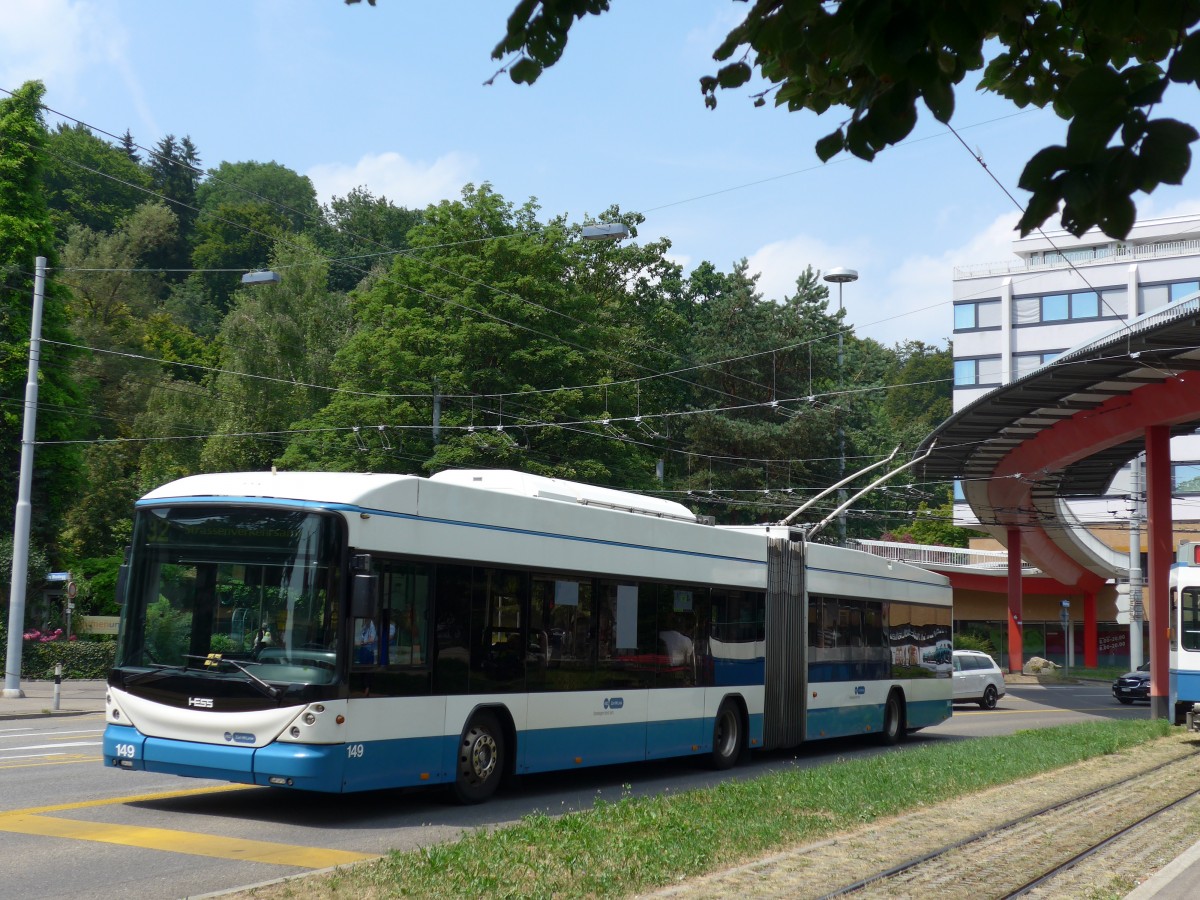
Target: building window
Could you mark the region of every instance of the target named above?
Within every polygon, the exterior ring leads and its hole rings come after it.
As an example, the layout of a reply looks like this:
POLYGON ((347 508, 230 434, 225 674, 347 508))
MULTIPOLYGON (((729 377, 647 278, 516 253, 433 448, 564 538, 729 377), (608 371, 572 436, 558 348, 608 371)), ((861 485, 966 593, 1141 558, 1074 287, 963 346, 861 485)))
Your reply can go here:
POLYGON ((1172 464, 1172 492, 1184 494, 1200 494, 1200 462, 1185 462, 1172 464))
POLYGON ((1014 300, 1013 309, 1013 324, 1017 326, 1035 325, 1044 323, 1115 318, 1121 317, 1125 308, 1125 290, 1111 289, 1102 291, 1087 290, 1021 297, 1014 300))
POLYGON ((1200 290, 1200 281, 1191 280, 1175 282, 1145 285, 1139 286, 1138 301, 1138 313, 1143 314, 1166 306, 1200 290))
POLYGON ((1012 360, 1013 364, 1013 377, 1018 378, 1055 359, 1062 354, 1062 350, 1013 354, 1012 360))
POLYGON ((989 299, 976 301, 954 303, 954 332, 977 330, 999 329, 1001 324, 1000 299, 989 299))
POLYGON ((999 355, 982 357, 958 359, 954 361, 954 384, 955 388, 962 387, 998 386, 1000 383, 1001 359, 999 355))

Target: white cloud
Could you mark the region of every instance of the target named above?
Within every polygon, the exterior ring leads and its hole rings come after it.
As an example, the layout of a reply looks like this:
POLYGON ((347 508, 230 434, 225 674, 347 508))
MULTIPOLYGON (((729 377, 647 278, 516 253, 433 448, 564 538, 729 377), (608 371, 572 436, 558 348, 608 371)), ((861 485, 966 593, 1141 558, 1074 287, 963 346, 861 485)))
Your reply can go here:
MULTIPOLYGON (((748 259, 750 274, 759 273, 758 289, 765 298, 780 300, 794 293, 797 279, 810 264, 818 273, 841 267, 858 268, 853 261, 869 257, 865 241, 850 245, 834 245, 807 235, 797 236, 768 244, 753 253, 748 259)), ((850 296, 847 289, 842 292, 848 309, 850 296)), ((831 295, 836 304, 836 290, 831 295)))
POLYGON ((1166 218, 1176 216, 1194 215, 1200 212, 1200 198, 1194 197, 1177 200, 1171 195, 1172 202, 1165 204, 1157 203, 1154 194, 1138 202, 1138 221, 1143 222, 1152 218, 1166 218))
MULTIPOLYGON (((845 244, 832 244, 811 236, 800 235, 766 245, 749 257, 750 271, 761 273, 758 285, 763 297, 779 300, 794 291, 796 279, 810 263, 820 274, 836 267, 854 268, 860 275, 856 282, 844 284, 842 295, 848 321, 858 334, 891 345, 914 338, 942 346, 952 333, 952 281, 954 266, 1011 259, 1017 213, 1001 215, 980 232, 969 236, 962 244, 935 254, 917 254, 898 260, 889 248, 873 247, 867 239, 845 244)), ((836 285, 830 285, 830 308, 835 310, 838 294, 836 285)))
POLYGON ((317 165, 307 171, 323 204, 335 196, 344 196, 357 187, 364 186, 377 197, 384 197, 398 205, 418 208, 445 199, 457 198, 478 162, 473 156, 452 151, 431 163, 409 160, 395 152, 363 155, 354 165, 335 163, 317 165))
POLYGON ((941 345, 950 337, 953 329, 952 306, 952 280, 954 267, 1015 259, 1011 244, 1018 235, 1014 229, 1019 216, 1014 212, 1000 215, 981 231, 967 237, 965 242, 935 255, 915 255, 903 260, 886 275, 885 295, 888 301, 876 308, 876 316, 868 325, 865 321, 859 330, 887 343, 894 343, 910 338, 941 345))
POLYGON ((140 114, 143 126, 156 134, 158 129, 129 61, 129 33, 112 9, 91 0, 41 0, 33 3, 6 4, 4 26, 0 31, 0 86, 12 89, 30 80, 41 79, 47 86, 46 104, 56 108, 72 107, 80 102, 105 71, 114 73, 128 92, 130 101, 140 114))

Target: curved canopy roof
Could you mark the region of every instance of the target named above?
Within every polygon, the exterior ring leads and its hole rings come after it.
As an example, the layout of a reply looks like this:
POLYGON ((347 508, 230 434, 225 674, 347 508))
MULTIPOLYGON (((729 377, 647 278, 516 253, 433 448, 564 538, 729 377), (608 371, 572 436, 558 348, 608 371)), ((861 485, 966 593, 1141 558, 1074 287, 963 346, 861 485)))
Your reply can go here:
POLYGON ((1005 543, 1008 528, 1022 528, 1022 557, 1063 583, 1092 589, 1118 571, 1097 545, 1089 548, 1060 498, 1102 497, 1118 470, 1143 450, 1146 427, 1168 425, 1172 435, 1190 433, 1200 425, 1200 295, 1195 295, 1136 319, 983 396, 945 421, 922 443, 921 452, 935 448, 922 467, 927 480, 960 479, 966 499, 981 523, 1005 543))

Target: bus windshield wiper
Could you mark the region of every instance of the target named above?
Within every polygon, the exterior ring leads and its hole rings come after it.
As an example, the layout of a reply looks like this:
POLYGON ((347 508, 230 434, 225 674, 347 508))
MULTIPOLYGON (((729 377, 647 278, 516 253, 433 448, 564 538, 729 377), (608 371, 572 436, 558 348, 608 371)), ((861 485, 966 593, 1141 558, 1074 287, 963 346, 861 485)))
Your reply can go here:
POLYGON ((137 673, 124 677, 123 682, 126 685, 135 684, 153 676, 160 677, 164 677, 169 674, 186 671, 186 666, 155 663, 150 663, 154 667, 147 671, 137 673))
MULTIPOLYGON (((185 655, 185 658, 201 660, 208 664, 214 663, 218 664, 225 663, 229 664, 247 676, 255 686, 272 699, 278 699, 281 691, 253 673, 243 662, 226 657, 222 657, 191 655, 185 655)), ((251 663, 255 666, 259 663, 251 663)))

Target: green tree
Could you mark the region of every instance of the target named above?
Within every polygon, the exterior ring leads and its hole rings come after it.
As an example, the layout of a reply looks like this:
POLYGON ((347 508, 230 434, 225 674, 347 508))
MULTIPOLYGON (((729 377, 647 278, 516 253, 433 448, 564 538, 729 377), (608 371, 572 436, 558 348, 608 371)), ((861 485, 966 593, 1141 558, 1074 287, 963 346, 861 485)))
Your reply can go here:
POLYGON ((348 291, 355 287, 370 270, 385 270, 391 263, 391 251, 401 251, 408 247, 407 232, 421 220, 421 212, 394 205, 384 197, 375 198, 365 186, 352 189, 345 197, 335 197, 322 209, 323 223, 316 235, 321 251, 333 261, 330 267, 330 290, 348 291))
POLYGON ((196 217, 196 190, 202 176, 201 161, 198 150, 188 135, 178 141, 169 133, 156 144, 146 164, 154 191, 166 199, 169 207, 176 215, 179 225, 178 237, 171 247, 158 254, 151 264, 166 269, 182 270, 189 267, 190 259, 191 237, 196 217))
MULTIPOLYGON (((225 162, 208 172, 208 177, 195 193, 199 210, 193 241, 192 263, 197 269, 265 269, 276 240, 284 234, 296 234, 317 229, 320 223, 320 209, 310 180, 277 163, 225 162)), ((221 271, 205 274, 205 282, 218 308, 225 309, 238 280, 234 273, 221 271)))
MULTIPOLYGON (((13 399, 23 397, 27 374, 35 257, 45 256, 49 267, 57 266, 53 223, 46 199, 44 172, 44 147, 48 138, 40 104, 45 89, 41 82, 26 82, 8 98, 0 100, 0 274, 0 396, 13 399)), ((34 543, 51 546, 61 514, 72 501, 77 485, 79 454, 75 446, 49 443, 73 439, 79 434, 81 400, 70 373, 70 337, 67 332, 64 293, 53 278, 47 278, 42 326, 43 352, 40 367, 38 442, 49 442, 37 449, 37 470, 33 485, 32 535, 34 543)), ((0 496, 16 498, 24 405, 9 401, 0 414, 0 496)), ((6 504, 0 520, 0 535, 13 533, 13 507, 6 504)))
POLYGON ((118 229, 106 234, 81 225, 73 226, 63 254, 63 266, 71 272, 71 298, 68 309, 76 342, 94 350, 76 362, 76 379, 92 388, 97 406, 104 410, 107 418, 98 420, 93 433, 110 437, 126 432, 145 400, 148 385, 158 373, 156 364, 106 351, 144 356, 147 346, 147 330, 167 291, 162 276, 140 270, 146 260, 173 244, 177 236, 177 218, 161 203, 148 203, 136 209, 118 229))
MULTIPOLYGON (((770 85, 755 96, 760 106, 771 96, 776 105, 822 113, 835 106, 848 110, 848 118, 815 146, 824 161, 845 150, 865 160, 910 134, 922 103, 939 122, 951 123, 956 95, 968 73, 983 70, 976 88, 998 94, 1018 106, 1050 107, 1069 124, 1065 144, 1043 148, 1027 162, 1019 184, 1032 195, 1018 227, 1026 235, 1062 207, 1062 226, 1077 236, 1095 225, 1114 238, 1126 237, 1136 218, 1133 194, 1152 191, 1159 183, 1179 184, 1189 168, 1197 131, 1186 123, 1152 114, 1173 85, 1196 87, 1200 72, 1200 1, 1131 3, 1127 0, 959 0, 955 2, 851 0, 761 0, 749 5, 744 17, 712 54, 721 68, 699 80, 706 105, 716 107, 718 90, 742 88, 756 73, 770 85)), ((507 32, 492 52, 496 60, 522 54, 507 70, 514 83, 532 83, 561 57, 574 21, 609 11, 609 0, 520 0, 507 20, 507 32)))
POLYGON ((607 484, 650 486, 655 466, 650 452, 604 426, 606 403, 618 400, 602 387, 579 387, 613 380, 628 355, 614 326, 601 320, 638 322, 622 272, 633 286, 645 260, 624 254, 625 248, 599 248, 579 240, 579 231, 558 220, 542 225, 533 202, 516 208, 488 186, 466 186, 461 200, 431 206, 409 236, 410 250, 354 301, 359 328, 337 357, 336 366, 343 390, 308 425, 329 430, 297 437, 282 460, 284 465, 341 469, 434 470, 450 466, 508 467, 607 484), (442 397, 439 440, 435 443, 432 426, 434 393, 442 397), (598 296, 580 285, 602 288, 598 296), (610 310, 624 303, 624 314, 610 310))
POLYGON ((60 239, 65 240, 70 226, 77 225, 101 232, 112 231, 123 218, 148 199, 150 176, 123 148, 115 147, 98 137, 82 124, 71 126, 60 124, 48 137, 46 152, 46 172, 47 199, 60 239))
POLYGON ((899 365, 888 382, 894 386, 886 392, 885 409, 888 419, 904 442, 914 446, 949 416, 953 412, 952 355, 949 346, 941 348, 915 340, 900 343, 895 349, 899 365))
POLYGON ((918 505, 910 524, 895 528, 883 537, 887 540, 896 540, 928 545, 967 548, 972 538, 987 537, 984 533, 954 525, 953 502, 949 500, 939 506, 931 507, 923 501, 918 505))
POLYGON ((220 372, 215 379, 215 429, 218 435, 277 432, 268 437, 211 437, 205 443, 201 465, 208 471, 261 469, 269 466, 280 454, 288 439, 282 433, 297 422, 317 413, 329 400, 329 392, 318 387, 334 383, 332 365, 335 353, 348 339, 353 321, 346 297, 327 291, 328 267, 309 238, 300 236, 276 247, 271 267, 287 273, 279 285, 245 288, 235 293, 231 310, 223 320, 220 333, 220 372))

